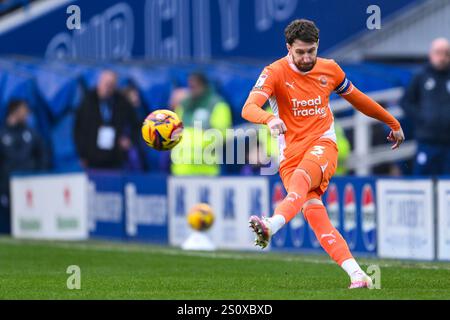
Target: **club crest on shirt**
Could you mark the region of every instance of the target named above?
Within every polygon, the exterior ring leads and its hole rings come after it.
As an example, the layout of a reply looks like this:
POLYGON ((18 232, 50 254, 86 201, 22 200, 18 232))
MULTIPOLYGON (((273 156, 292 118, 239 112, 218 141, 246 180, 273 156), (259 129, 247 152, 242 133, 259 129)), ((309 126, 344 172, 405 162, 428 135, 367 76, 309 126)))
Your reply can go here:
POLYGON ((328 83, 328 80, 326 76, 324 75, 323 75, 319 77, 319 82, 322 87, 326 87, 328 83))

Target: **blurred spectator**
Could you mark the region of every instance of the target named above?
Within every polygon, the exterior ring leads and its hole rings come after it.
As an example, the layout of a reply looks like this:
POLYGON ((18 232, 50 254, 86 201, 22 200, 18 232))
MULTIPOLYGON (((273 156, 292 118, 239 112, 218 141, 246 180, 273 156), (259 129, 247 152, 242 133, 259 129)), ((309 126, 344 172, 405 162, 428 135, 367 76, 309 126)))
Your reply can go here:
POLYGON ((128 102, 133 108, 137 117, 139 122, 143 122, 146 117, 148 112, 148 108, 147 107, 143 102, 141 98, 140 92, 134 84, 130 84, 121 90, 122 95, 126 98, 128 102))
MULTIPOLYGON (((232 127, 232 123, 231 110, 228 104, 214 91, 205 75, 201 73, 192 73, 188 80, 190 95, 185 99, 175 108, 175 112, 181 117, 184 125, 183 139, 177 150, 190 150, 188 158, 184 152, 178 152, 172 153, 172 158, 174 162, 171 167, 172 173, 176 175, 218 175, 221 169, 217 163, 217 154, 214 155, 204 152, 206 148, 211 149, 211 143, 216 142, 204 138, 203 134, 206 129, 217 129, 225 140, 225 130, 232 127), (202 152, 203 157, 201 163, 195 163, 195 159, 199 158, 198 152, 202 152)), ((222 146, 217 146, 217 150, 222 150, 222 146)))
MULTIPOLYGON (((279 159, 278 140, 270 135, 270 131, 266 125, 259 125, 257 131, 257 144, 252 144, 246 143, 245 150, 245 164, 241 168, 240 175, 261 175, 263 167, 267 169, 278 167, 279 163, 279 159)), ((268 170, 267 172, 272 172, 274 175, 277 171, 272 171, 268 170)))
POLYGON ((127 162, 130 149, 134 146, 138 144, 140 124, 132 107, 124 97, 117 91, 117 76, 113 71, 106 70, 101 73, 96 89, 87 93, 77 111, 74 130, 75 142, 82 166, 86 168, 109 169, 123 169, 127 162))
MULTIPOLYGON (((127 153, 127 158, 125 162, 124 169, 128 171, 147 171, 148 169, 147 164, 146 166, 144 151, 146 147, 145 143, 142 139, 138 139, 137 143, 133 144, 130 148, 127 153)), ((141 96, 139 90, 132 84, 130 84, 122 90, 122 93, 132 107, 138 119, 139 124, 143 122, 147 115, 147 108, 142 101, 141 96)), ((131 135, 130 130, 133 130, 128 125, 125 130, 125 134, 129 136, 131 135)))
POLYGON ((348 170, 347 160, 350 154, 351 148, 349 140, 348 140, 342 127, 337 123, 335 123, 336 140, 338 149, 339 150, 338 157, 338 164, 336 170, 335 175, 343 175, 347 174, 348 170))
POLYGON ((12 172, 33 172, 48 169, 48 165, 49 157, 43 141, 39 134, 27 125, 29 110, 27 103, 22 100, 14 100, 9 103, 7 110, 6 125, 0 129, 0 227, 0 232, 9 232, 10 224, 9 178, 12 172))
POLYGON ((171 95, 169 104, 171 109, 174 110, 179 106, 181 105, 181 103, 189 97, 189 90, 186 88, 178 88, 174 89, 171 95))
MULTIPOLYGON (((150 153, 154 154, 157 153, 159 166, 158 167, 158 172, 169 174, 171 173, 171 151, 149 151, 146 153, 150 153)), ((181 87, 179 88, 175 88, 172 92, 170 97, 169 106, 169 110, 175 110, 179 105, 180 107, 181 102, 189 97, 189 89, 181 87)), ((155 163, 154 159, 152 159, 151 163, 155 163)))
POLYGON ((422 71, 415 76, 406 91, 401 103, 407 116, 414 126, 414 131, 418 144, 418 151, 416 155, 414 170, 414 174, 421 175, 429 175, 450 174, 450 56, 450 45, 448 40, 443 38, 438 38, 432 42, 431 48, 429 52, 429 62, 422 71))
MULTIPOLYGON (((253 175, 261 175, 261 168, 267 168, 274 164, 278 164, 279 159, 278 140, 277 138, 272 137, 270 131, 266 125, 256 125, 256 144, 250 143, 251 139, 250 138, 245 143, 245 164, 241 165, 235 165, 239 167, 239 174, 244 176, 253 175)), ((268 102, 267 102, 263 108, 270 113, 274 113, 268 102)))

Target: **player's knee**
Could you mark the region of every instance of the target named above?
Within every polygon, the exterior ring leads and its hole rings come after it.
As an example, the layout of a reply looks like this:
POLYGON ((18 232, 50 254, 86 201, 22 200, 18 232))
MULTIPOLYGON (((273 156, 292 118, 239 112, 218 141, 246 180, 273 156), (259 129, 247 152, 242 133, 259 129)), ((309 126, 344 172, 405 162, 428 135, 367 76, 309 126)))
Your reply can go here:
POLYGON ((302 170, 308 177, 310 182, 310 186, 311 190, 317 188, 320 184, 322 180, 323 176, 323 173, 321 168, 319 164, 315 162, 308 159, 304 159, 301 163, 296 171, 298 170, 302 170))
POLYGON ((303 206, 303 211, 304 213, 309 210, 307 209, 312 206, 324 206, 323 202, 320 199, 314 198, 305 202, 303 206))
POLYGON ((325 209, 325 207, 323 203, 320 199, 312 198, 314 199, 307 200, 304 204, 302 208, 303 215, 306 221, 309 222, 310 220, 310 216, 312 213, 313 215, 317 208, 318 209, 325 209))
POLYGON ((302 168, 297 168, 296 170, 295 168, 294 174, 299 175, 300 175, 305 178, 308 182, 310 187, 311 187, 311 177, 307 170, 306 170, 302 168))

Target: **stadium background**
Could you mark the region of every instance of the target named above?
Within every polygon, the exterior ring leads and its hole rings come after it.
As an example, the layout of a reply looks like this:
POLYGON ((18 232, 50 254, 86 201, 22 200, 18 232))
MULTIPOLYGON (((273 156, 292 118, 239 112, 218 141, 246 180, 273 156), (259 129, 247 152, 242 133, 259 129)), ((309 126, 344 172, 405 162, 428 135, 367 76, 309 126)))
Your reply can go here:
MULTIPOLYGON (((278 177, 237 177, 231 166, 221 166, 221 177, 210 178, 200 177, 187 178, 171 177, 166 154, 146 148, 147 172, 115 172, 91 171, 85 176, 80 166, 72 135, 75 112, 86 90, 94 88, 100 71, 108 67, 118 73, 120 87, 133 82, 138 88, 145 105, 144 114, 169 105, 170 95, 174 88, 186 86, 188 74, 202 69, 231 107, 234 127, 246 126, 240 114, 243 103, 264 65, 285 54, 283 29, 291 19, 302 17, 314 20, 321 30, 319 55, 336 59, 356 86, 376 99, 402 120, 407 138, 412 136, 398 101, 413 74, 426 59, 429 43, 437 36, 450 37, 450 4, 446 1, 381 0, 377 1, 255 0, 210 0, 75 1, 74 0, 2 1, 0 22, 0 120, 4 122, 6 105, 13 98, 26 99, 33 112, 32 124, 45 138, 51 151, 51 174, 25 175, 18 173, 15 177, 13 208, 14 215, 13 237, 20 238, 71 240, 94 239, 127 241, 135 240, 158 244, 180 246, 190 232, 186 222, 186 212, 195 202, 209 202, 213 207, 218 218, 209 234, 220 249, 253 250, 252 238, 246 224, 249 214, 268 214, 285 194, 278 177), (82 31, 68 30, 66 8, 74 3, 81 8, 82 31), (365 23, 370 15, 366 10, 373 3, 381 8, 382 30, 368 30, 365 23), (69 227, 56 223, 66 216, 69 227)), ((391 153, 384 140, 388 129, 354 113, 348 105, 335 96, 331 104, 353 147, 348 164, 351 175, 335 178, 324 198, 334 223, 357 254, 385 258, 427 260, 450 260, 450 181, 445 177, 411 177, 411 162, 416 150, 415 142, 410 138, 398 153, 391 153), (401 171, 401 177, 388 177, 388 166, 395 162, 401 171)), ((322 252, 313 234, 300 215, 274 238, 271 250, 302 252, 322 252)))

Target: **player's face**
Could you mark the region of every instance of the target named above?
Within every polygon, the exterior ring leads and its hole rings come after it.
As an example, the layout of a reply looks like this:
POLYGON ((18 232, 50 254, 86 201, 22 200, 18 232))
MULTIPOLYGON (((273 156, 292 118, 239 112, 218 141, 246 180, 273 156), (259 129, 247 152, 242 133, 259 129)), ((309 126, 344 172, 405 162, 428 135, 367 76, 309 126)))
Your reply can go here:
POLYGON ((287 44, 287 48, 289 52, 293 59, 293 61, 296 66, 300 71, 305 72, 309 71, 313 68, 315 64, 317 59, 318 43, 308 43, 297 39, 292 45, 287 44))

